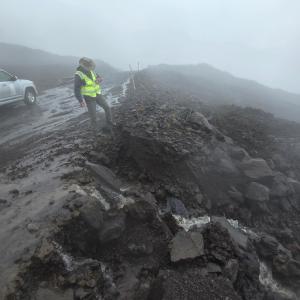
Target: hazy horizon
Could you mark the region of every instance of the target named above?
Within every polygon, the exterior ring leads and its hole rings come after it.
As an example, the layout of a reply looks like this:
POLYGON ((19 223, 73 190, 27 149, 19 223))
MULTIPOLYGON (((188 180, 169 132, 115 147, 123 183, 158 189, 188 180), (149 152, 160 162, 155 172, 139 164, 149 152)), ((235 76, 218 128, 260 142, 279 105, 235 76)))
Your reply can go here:
POLYGON ((225 2, 220 0, 204 1, 189 0, 184 2, 177 0, 172 1, 168 0, 162 1, 155 0, 151 2, 133 0, 125 1, 116 0, 108 3, 94 0, 61 0, 45 1, 29 0, 20 8, 20 0, 12 0, 1 5, 2 15, 0 23, 0 41, 48 51, 60 55, 87 56, 100 59, 118 68, 127 69, 129 64, 136 65, 139 61, 142 67, 164 63, 171 64, 191 64, 206 63, 239 77, 251 79, 272 87, 300 93, 299 77, 300 67, 298 56, 300 48, 300 20, 299 16, 300 2, 293 0, 287 2, 282 0, 246 1, 230 0, 225 2))

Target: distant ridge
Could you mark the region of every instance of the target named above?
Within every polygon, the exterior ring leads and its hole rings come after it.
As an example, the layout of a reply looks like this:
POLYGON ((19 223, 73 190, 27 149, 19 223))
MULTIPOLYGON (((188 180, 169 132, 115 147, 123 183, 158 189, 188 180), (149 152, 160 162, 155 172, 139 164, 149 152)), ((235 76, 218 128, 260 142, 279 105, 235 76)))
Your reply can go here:
POLYGON ((300 95, 288 92, 278 89, 270 88, 251 80, 243 79, 234 76, 229 73, 217 69, 207 64, 189 65, 164 65, 151 66, 144 71, 144 75, 149 77, 156 84, 166 88, 178 90, 179 92, 195 96, 205 103, 213 105, 238 105, 244 107, 254 107, 272 113, 278 117, 294 121, 300 122, 300 95))
MULTIPOLYGON (((78 64, 79 57, 69 56, 64 56, 50 53, 42 50, 34 49, 18 45, 4 43, 0 43, 0 67, 16 75, 21 78, 25 78, 33 80, 41 91, 42 90, 56 86, 60 81, 60 79, 73 76, 75 68, 78 64)), ((97 69, 108 81, 119 71, 108 64, 100 60, 96 60, 97 65, 97 69)))

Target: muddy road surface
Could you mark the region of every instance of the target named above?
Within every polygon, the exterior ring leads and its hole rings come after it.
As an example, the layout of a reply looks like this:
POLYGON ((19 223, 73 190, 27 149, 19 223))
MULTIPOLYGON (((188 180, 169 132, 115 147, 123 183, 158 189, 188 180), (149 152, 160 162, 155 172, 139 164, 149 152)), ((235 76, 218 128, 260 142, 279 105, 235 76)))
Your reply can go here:
MULTIPOLYGON (((73 95, 72 86, 62 86, 45 92, 40 97, 37 105, 28 107, 22 101, 0 107, 0 154, 1 158, 0 165, 0 227, 1 253, 0 298, 3 299, 7 285, 16 275, 19 269, 16 262, 21 259, 23 255, 29 255, 35 248, 48 229, 52 215, 60 214, 66 198, 78 188, 69 180, 65 180, 64 175, 78 172, 81 159, 80 154, 92 146, 94 140, 89 129, 89 120, 86 108, 81 108, 73 95)), ((107 97, 111 105, 115 105, 118 97, 114 97, 108 92, 107 97)), ((100 126, 103 119, 102 113, 100 112, 100 126)), ((123 92, 120 86, 121 96, 123 92)))

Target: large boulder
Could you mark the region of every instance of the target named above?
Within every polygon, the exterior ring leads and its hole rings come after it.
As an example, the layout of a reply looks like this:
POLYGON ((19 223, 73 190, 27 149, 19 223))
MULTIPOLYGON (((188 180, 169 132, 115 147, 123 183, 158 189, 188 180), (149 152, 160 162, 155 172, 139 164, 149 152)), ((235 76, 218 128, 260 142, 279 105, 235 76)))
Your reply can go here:
POLYGON ((176 198, 172 197, 168 197, 167 200, 167 211, 168 211, 176 215, 180 215, 181 216, 186 217, 188 216, 188 212, 185 206, 182 202, 182 201, 176 198))
POLYGON ((247 249, 248 245, 248 237, 240 230, 235 228, 228 222, 226 218, 222 217, 213 216, 211 219, 211 222, 216 223, 217 223, 227 230, 229 234, 232 239, 239 247, 243 249, 247 249))
POLYGON ((101 229, 103 222, 103 215, 104 209, 101 203, 97 200, 89 199, 80 209, 80 213, 81 217, 85 222, 88 225, 92 228, 98 231, 101 229))
POLYGON ((201 128, 210 132, 216 129, 209 123, 209 122, 205 116, 199 112, 195 111, 192 111, 188 116, 186 120, 187 121, 191 124, 193 128, 198 129, 196 128, 201 128))
POLYGON ((265 160, 260 158, 254 159, 252 159, 254 158, 241 162, 241 168, 245 175, 250 178, 253 179, 259 179, 272 176, 273 174, 272 170, 271 169, 265 160))
POLYGON ((273 179, 273 181, 270 193, 271 196, 276 198, 280 198, 287 197, 294 194, 294 192, 293 185, 289 182, 287 177, 283 174, 279 172, 277 173, 276 173, 273 179))
POLYGON ((277 255, 279 244, 279 243, 276 238, 264 233, 259 238, 255 240, 255 245, 258 253, 261 258, 265 260, 270 260, 276 255, 277 255))
POLYGON ((87 162, 86 165, 93 175, 98 184, 102 187, 106 187, 116 192, 120 192, 121 184, 120 180, 119 180, 113 172, 108 168, 102 165, 96 164, 98 165, 91 163, 87 162))
POLYGON ((277 153, 273 155, 272 159, 277 169, 282 170, 280 171, 285 171, 289 170, 291 166, 288 162, 281 154, 277 153))
POLYGON ((246 191, 246 198, 252 201, 263 202, 265 202, 269 200, 269 189, 265 186, 261 184, 255 182, 251 182, 248 187, 246 191))
POLYGON ((175 236, 171 242, 169 248, 170 246, 171 262, 175 262, 187 259, 191 259, 204 255, 204 244, 202 234, 198 232, 187 232, 183 230, 179 232, 175 235, 175 236))
POLYGON ((109 242, 113 240, 118 239, 122 234, 125 229, 125 214, 121 211, 115 211, 117 212, 111 211, 113 212, 108 212, 105 216, 102 226, 99 233, 99 240, 103 243, 109 242))
POLYGON ((250 159, 250 157, 246 150, 238 146, 233 146, 229 148, 229 153, 231 157, 232 158, 239 161, 248 160, 250 159))

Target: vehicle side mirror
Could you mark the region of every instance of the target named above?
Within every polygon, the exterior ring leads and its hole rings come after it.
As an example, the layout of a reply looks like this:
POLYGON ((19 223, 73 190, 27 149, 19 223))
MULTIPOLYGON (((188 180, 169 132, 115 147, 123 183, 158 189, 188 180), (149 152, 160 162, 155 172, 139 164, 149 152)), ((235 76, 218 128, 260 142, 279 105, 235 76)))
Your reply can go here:
POLYGON ((18 77, 14 75, 11 77, 11 81, 15 81, 18 80, 18 77))

